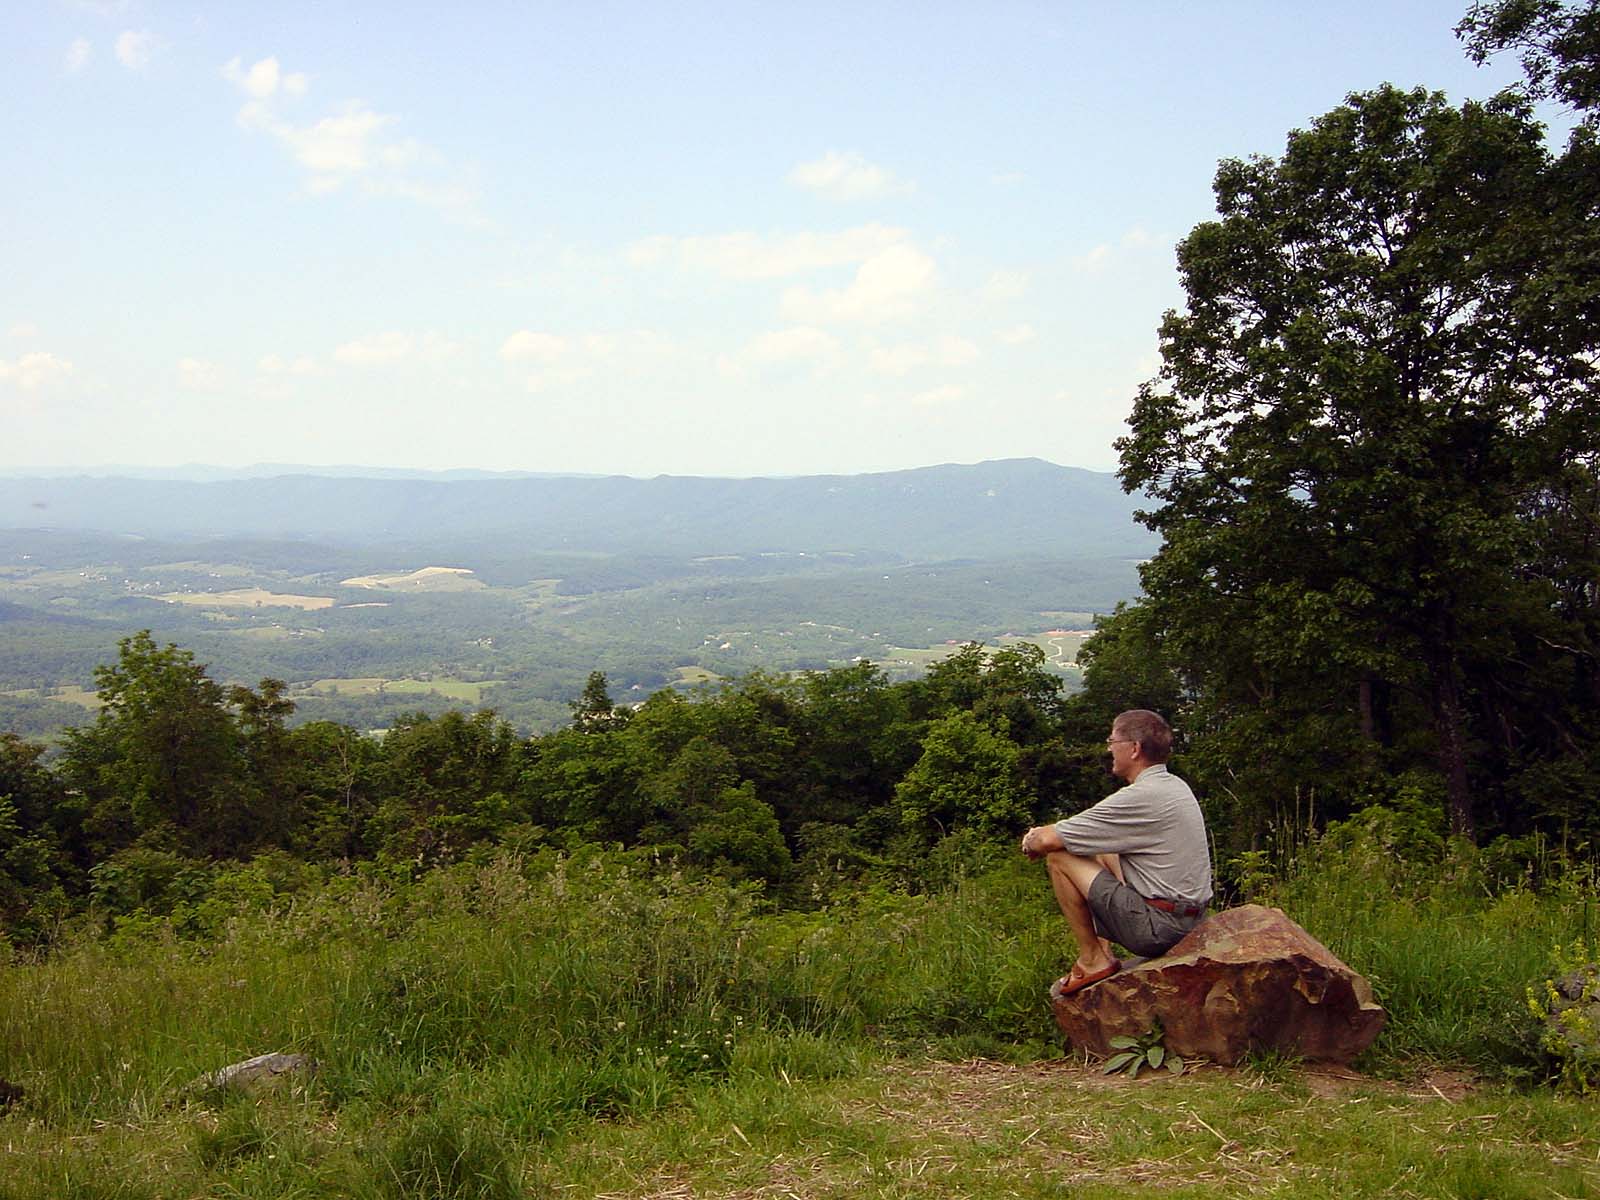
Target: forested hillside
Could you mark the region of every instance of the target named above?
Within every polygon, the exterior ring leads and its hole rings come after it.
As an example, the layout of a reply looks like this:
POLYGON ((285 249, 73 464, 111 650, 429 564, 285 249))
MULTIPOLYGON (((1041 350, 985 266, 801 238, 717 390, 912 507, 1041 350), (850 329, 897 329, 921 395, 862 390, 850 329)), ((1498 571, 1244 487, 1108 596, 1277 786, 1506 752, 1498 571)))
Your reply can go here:
POLYGON ((428 544, 470 553, 485 545, 514 546, 518 551, 620 554, 874 553, 925 558, 1143 555, 1156 543, 1132 522, 1135 505, 1108 474, 1022 459, 864 475, 731 479, 661 476, 652 479, 575 477, 448 480, 364 479, 306 476, 202 482, 89 477, 0 479, 0 527, 98 531, 147 537, 232 536, 322 540, 367 546, 395 543, 428 544))

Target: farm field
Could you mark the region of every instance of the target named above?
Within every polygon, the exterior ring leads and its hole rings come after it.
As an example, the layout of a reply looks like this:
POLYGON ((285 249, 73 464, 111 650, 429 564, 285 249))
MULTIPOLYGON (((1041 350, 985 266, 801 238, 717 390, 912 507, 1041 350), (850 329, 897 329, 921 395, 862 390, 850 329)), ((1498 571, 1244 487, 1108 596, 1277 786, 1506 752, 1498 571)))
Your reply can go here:
POLYGON ((472 682, 447 679, 419 679, 370 677, 366 678, 324 679, 297 686, 296 691, 337 696, 408 695, 421 695, 436 693, 450 699, 476 705, 481 701, 485 691, 503 681, 491 680, 472 682))
POLYGON ((183 592, 162 594, 155 598, 171 603, 202 607, 239 608, 284 607, 313 611, 334 607, 336 600, 329 597, 274 593, 261 588, 241 588, 222 592, 183 592))

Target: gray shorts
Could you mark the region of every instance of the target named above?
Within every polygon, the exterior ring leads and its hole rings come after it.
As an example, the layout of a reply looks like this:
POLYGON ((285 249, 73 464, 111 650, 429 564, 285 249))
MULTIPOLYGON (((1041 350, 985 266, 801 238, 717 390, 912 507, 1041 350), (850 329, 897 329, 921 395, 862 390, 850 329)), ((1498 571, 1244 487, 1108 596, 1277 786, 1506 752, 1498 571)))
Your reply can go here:
POLYGON ((1194 928, 1201 918, 1180 916, 1150 906, 1137 891, 1116 879, 1109 871, 1102 870, 1093 881, 1087 897, 1088 905, 1094 917, 1097 932, 1140 956, 1155 957, 1163 954, 1194 928))

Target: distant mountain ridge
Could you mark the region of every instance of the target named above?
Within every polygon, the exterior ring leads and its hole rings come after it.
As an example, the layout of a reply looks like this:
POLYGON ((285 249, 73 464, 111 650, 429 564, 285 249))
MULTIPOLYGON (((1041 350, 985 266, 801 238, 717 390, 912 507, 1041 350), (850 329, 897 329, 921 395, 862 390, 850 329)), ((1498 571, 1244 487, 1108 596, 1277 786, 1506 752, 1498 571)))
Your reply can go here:
POLYGON ((947 465, 884 473, 767 478, 547 476, 429 479, 294 475, 200 481, 100 477, 0 478, 0 527, 92 531, 154 537, 266 537, 370 544, 401 543, 451 544, 466 540, 505 539, 526 550, 616 553, 886 553, 934 558, 1040 556, 1147 557, 1158 543, 1132 516, 1139 500, 1123 493, 1115 476, 1030 458, 947 465))

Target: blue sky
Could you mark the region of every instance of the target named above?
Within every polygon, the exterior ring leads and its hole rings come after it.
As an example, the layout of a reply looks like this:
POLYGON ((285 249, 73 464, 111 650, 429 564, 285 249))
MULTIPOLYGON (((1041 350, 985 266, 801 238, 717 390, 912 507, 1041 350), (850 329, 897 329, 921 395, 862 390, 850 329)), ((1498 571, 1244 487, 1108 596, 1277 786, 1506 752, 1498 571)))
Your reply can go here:
POLYGON ((1512 62, 1474 69, 1451 33, 1465 2, 1080 4, 306 3, 16 2, 6 9, 0 154, 0 468, 257 462, 655 474, 848 473, 1027 455, 1107 471, 1137 384, 1154 373, 1159 316, 1180 301, 1172 246, 1211 211, 1210 181, 1220 157, 1280 153, 1286 136, 1355 91, 1389 81, 1482 98, 1515 77, 1512 62))

